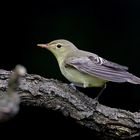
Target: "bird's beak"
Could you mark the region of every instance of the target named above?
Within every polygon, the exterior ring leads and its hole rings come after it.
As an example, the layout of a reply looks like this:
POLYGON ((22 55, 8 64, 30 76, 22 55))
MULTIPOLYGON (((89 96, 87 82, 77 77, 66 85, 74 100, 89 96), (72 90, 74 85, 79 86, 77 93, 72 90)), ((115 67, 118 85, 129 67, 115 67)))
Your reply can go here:
POLYGON ((37 46, 44 48, 48 48, 48 44, 37 44, 37 46))

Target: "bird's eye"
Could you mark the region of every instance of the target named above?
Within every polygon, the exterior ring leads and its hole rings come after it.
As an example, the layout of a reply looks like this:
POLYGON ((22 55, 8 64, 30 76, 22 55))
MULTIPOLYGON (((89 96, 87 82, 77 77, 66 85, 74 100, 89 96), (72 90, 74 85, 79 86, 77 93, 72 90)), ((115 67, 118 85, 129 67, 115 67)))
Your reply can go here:
POLYGON ((61 44, 57 44, 57 48, 61 48, 63 46, 61 44))

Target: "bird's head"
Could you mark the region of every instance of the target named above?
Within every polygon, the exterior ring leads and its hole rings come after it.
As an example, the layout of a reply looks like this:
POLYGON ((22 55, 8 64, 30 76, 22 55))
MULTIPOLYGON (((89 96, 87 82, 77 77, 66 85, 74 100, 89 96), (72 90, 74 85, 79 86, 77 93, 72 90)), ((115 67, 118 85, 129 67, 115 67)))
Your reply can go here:
POLYGON ((57 58, 66 56, 67 54, 75 50, 77 50, 77 49, 74 45, 74 44, 69 41, 63 39, 59 39, 57 40, 51 41, 50 43, 44 44, 37 44, 37 46, 39 46, 43 48, 45 48, 52 52, 55 56, 57 58))

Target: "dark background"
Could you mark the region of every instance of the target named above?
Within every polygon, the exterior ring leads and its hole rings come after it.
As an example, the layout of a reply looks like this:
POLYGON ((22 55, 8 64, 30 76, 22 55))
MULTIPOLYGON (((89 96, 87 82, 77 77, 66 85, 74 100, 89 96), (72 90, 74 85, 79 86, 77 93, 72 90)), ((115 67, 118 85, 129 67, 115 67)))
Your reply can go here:
MULTIPOLYGON (((101 56, 107 59, 129 67, 129 71, 140 77, 140 65, 139 60, 140 44, 139 40, 140 36, 140 4, 139 0, 127 1, 129 0, 113 0, 111 1, 98 0, 90 2, 58 2, 54 1, 48 2, 40 1, 20 2, 18 3, 8 2, 1 4, 0 19, 1 17, 0 28, 1 37, 0 38, 1 43, 0 52, 0 69, 12 70, 16 64, 21 64, 27 68, 28 73, 33 74, 37 74, 49 78, 59 79, 61 81, 69 83, 61 74, 54 56, 47 50, 37 47, 36 44, 41 43, 47 43, 56 39, 66 39, 74 43, 78 48, 96 53, 101 56)), ((64 138, 63 134, 65 134, 72 139, 74 135, 89 138, 95 138, 95 133, 76 124, 75 121, 64 117, 60 114, 52 111, 37 107, 26 107, 21 105, 21 109, 18 115, 10 121, 0 125, 1 132, 7 132, 11 134, 11 136, 16 137, 16 132, 25 137, 34 136, 46 137, 51 136, 53 139, 56 135, 59 138, 64 138)), ((125 109, 132 111, 138 111, 140 106, 140 86, 127 83, 122 84, 114 83, 108 83, 107 88, 100 99, 100 103, 110 106, 125 109)), ((96 96, 100 89, 91 88, 93 89, 79 89, 89 96, 93 98, 96 96)))

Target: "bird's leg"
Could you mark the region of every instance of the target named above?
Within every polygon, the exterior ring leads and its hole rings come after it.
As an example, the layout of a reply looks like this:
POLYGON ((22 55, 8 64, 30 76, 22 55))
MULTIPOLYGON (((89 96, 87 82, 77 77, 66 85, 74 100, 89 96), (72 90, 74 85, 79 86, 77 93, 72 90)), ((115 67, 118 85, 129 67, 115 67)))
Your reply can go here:
POLYGON ((98 94, 94 99, 94 100, 98 102, 99 98, 103 92, 106 88, 107 85, 105 83, 103 87, 101 90, 98 94))

